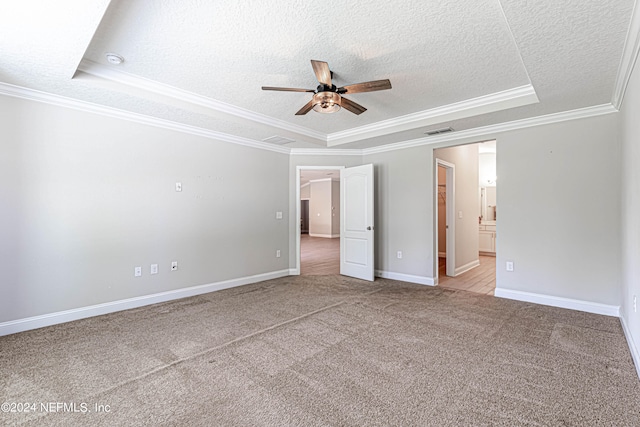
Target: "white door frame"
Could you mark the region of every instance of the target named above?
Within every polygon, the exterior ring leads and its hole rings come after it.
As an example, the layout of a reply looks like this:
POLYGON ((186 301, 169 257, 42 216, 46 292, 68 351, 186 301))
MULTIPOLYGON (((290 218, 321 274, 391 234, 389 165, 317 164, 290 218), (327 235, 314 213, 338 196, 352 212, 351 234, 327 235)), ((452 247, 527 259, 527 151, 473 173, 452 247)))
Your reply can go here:
POLYGON ((295 201, 296 209, 295 221, 296 235, 296 261, 295 268, 291 274, 294 275, 301 275, 301 266, 300 241, 301 237, 300 222, 300 217, 301 213, 300 208, 300 179, 301 171, 306 170, 338 170, 343 169, 346 167, 344 166, 296 166, 296 197, 295 201))
POLYGON ((435 235, 433 252, 435 256, 434 268, 436 279, 439 279, 438 240, 438 199, 439 195, 438 190, 438 167, 444 167, 446 171, 446 192, 445 197, 447 230, 446 231, 446 275, 451 277, 455 276, 455 165, 438 158, 435 159, 434 188, 434 225, 435 235))

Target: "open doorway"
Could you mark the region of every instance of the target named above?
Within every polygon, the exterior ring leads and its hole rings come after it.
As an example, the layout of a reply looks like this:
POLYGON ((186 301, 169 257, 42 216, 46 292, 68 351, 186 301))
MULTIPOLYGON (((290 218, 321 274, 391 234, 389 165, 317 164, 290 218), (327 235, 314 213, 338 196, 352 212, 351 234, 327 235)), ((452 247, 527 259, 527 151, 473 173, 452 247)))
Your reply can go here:
POLYGON ((493 295, 496 287, 497 210, 496 141, 490 141, 483 143, 468 144, 433 150, 436 159, 435 188, 436 205, 435 220, 436 237, 435 248, 438 260, 435 266, 437 274, 437 284, 442 287, 484 294, 493 295), (455 171, 455 182, 451 181, 446 173, 448 162, 455 171), (453 252, 455 256, 454 265, 448 265, 453 252), (451 238, 444 240, 442 233, 451 238), (450 246, 451 241, 455 242, 455 247, 450 246))
POLYGON ((438 273, 442 270, 443 274, 449 276, 455 276, 456 256, 455 245, 456 243, 455 224, 455 164, 440 159, 436 159, 437 172, 435 181, 436 185, 437 202, 436 219, 437 226, 436 231, 436 252, 438 255, 438 273))
POLYGON ((314 166, 304 167, 298 166, 297 171, 297 215, 299 222, 297 229, 297 253, 299 270, 301 275, 340 275, 340 170, 344 167, 336 166, 328 166, 324 167, 314 166))

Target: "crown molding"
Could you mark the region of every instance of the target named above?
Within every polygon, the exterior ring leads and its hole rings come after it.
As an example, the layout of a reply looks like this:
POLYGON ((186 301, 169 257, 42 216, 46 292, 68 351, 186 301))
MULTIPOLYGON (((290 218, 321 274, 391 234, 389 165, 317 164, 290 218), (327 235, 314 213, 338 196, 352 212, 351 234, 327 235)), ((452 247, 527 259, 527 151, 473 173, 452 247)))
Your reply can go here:
POLYGON ((421 126, 426 126, 440 122, 468 117, 536 103, 538 99, 534 89, 531 84, 451 104, 399 117, 344 131, 327 134, 239 107, 164 84, 137 76, 85 59, 79 64, 78 71, 108 81, 208 109, 213 112, 222 113, 310 138, 316 142, 328 147, 335 146, 410 129, 421 126))
POLYGON ((23 99, 40 102, 110 117, 180 132, 259 149, 286 154, 290 154, 290 149, 288 148, 246 138, 166 120, 105 106, 69 98, 36 90, 0 82, 0 94, 23 99))
POLYGON ((540 102, 533 87, 531 84, 470 99, 423 111, 406 115, 343 131, 329 134, 327 138, 327 146, 331 147, 361 140, 367 138, 372 138, 388 134, 444 122, 508 109, 540 102))
POLYGON ((380 153, 439 143, 443 143, 472 138, 481 139, 495 139, 495 134, 519 129, 591 117, 618 112, 617 108, 611 104, 605 104, 492 125, 412 140, 376 147, 360 149, 289 148, 184 124, 78 100, 6 83, 0 82, 0 94, 13 97, 50 104, 125 120, 216 140, 294 156, 360 156, 380 153))
POLYGON ((628 83, 630 78, 640 50, 640 6, 637 0, 636 0, 632 14, 620 64, 618 70, 612 101, 612 105, 619 110, 622 104, 628 83))
POLYGON ((364 150, 360 149, 334 149, 312 148, 291 148, 289 153, 293 156, 303 156, 307 155, 322 156, 362 156, 364 150))
POLYGON ((190 92, 168 85, 137 76, 85 59, 79 65, 78 70, 90 75, 117 83, 157 94, 202 107, 218 112, 238 117, 247 120, 284 130, 318 140, 324 144, 328 138, 325 133, 319 132, 275 118, 258 113, 210 98, 190 92))
POLYGON ((363 149, 363 155, 374 154, 432 144, 475 138, 486 140, 495 139, 495 134, 510 131, 531 127, 556 123, 597 116, 619 112, 612 104, 604 104, 602 105, 588 107, 535 117, 476 128, 439 135, 430 137, 426 137, 398 143, 363 149))

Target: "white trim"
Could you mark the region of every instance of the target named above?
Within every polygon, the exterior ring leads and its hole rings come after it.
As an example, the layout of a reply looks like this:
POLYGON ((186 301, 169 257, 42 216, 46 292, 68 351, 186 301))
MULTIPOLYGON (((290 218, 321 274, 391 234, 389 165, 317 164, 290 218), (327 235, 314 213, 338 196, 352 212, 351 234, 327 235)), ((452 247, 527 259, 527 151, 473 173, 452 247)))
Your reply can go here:
POLYGON ((620 306, 609 305, 598 303, 561 297, 533 293, 515 290, 506 289, 497 287, 495 290, 495 296, 497 297, 546 305, 556 307, 563 308, 610 316, 619 317, 620 313, 620 306))
MULTIPOLYGON (((311 181, 307 182, 301 185, 300 188, 305 188, 303 187, 309 186, 311 181)), ((304 198, 301 198, 301 200, 304 200, 304 198)))
POLYGON ((634 341, 625 319, 624 313, 621 312, 620 319, 623 330, 627 341, 634 364, 639 378, 640 378, 640 351, 638 347, 634 341))
POLYGON ((413 283, 430 286, 435 286, 435 279, 431 277, 412 275, 400 273, 386 271, 380 270, 375 270, 376 277, 378 277, 395 280, 413 283))
POLYGON ((78 71, 122 85, 149 92, 208 109, 216 112, 230 115, 311 138, 329 147, 387 134, 449 120, 459 119, 527 105, 539 102, 535 89, 530 84, 411 114, 339 132, 328 134, 239 107, 168 85, 127 73, 117 69, 84 59, 78 67, 78 71))
POLYGON ((323 234, 309 233, 309 236, 312 237, 331 238, 336 238, 340 237, 340 234, 323 234))
POLYGON ((290 154, 293 156, 299 155, 300 156, 308 156, 306 155, 315 156, 363 156, 363 149, 333 149, 311 148, 291 148, 290 154))
POLYGON ((455 276, 457 276, 473 269, 474 268, 478 267, 480 265, 480 261, 479 260, 475 260, 455 269, 455 276))
POLYGON ((618 112, 618 111, 612 104, 604 104, 602 105, 589 107, 513 121, 492 125, 427 137, 375 147, 362 149, 362 155, 368 155, 439 143, 456 141, 469 138, 478 139, 476 142, 482 142, 480 139, 490 140, 495 139, 495 134, 514 130, 592 117, 618 112))
POLYGON ((327 147, 335 146, 407 130, 422 126, 470 117, 540 102, 532 85, 523 86, 470 99, 402 116, 339 132, 330 133, 327 137, 327 147))
POLYGON ((245 146, 286 154, 290 154, 290 149, 272 144, 202 128, 122 110, 64 97, 0 82, 0 94, 27 100, 35 101, 96 114, 180 132, 245 146))
POLYGON ((300 275, 300 270, 295 268, 290 268, 289 271, 289 275, 300 275))
MULTIPOLYGON (((455 199, 455 164, 443 160, 436 157, 434 152, 435 161, 434 164, 434 186, 433 195, 434 209, 433 224, 434 230, 433 253, 438 252, 439 232, 439 222, 438 203, 439 191, 438 187, 439 183, 438 167, 443 166, 446 170, 446 199, 445 206, 446 224, 447 224, 445 237, 448 256, 446 258, 445 274, 451 276, 455 276, 456 250, 456 227, 455 208, 456 204, 455 199)), ((439 278, 439 260, 435 258, 433 266, 436 278, 439 278)))
POLYGON ((81 319, 144 306, 193 296, 277 278, 289 276, 290 269, 282 270, 202 285, 185 288, 105 303, 73 309, 0 323, 0 336, 6 335, 81 319))
POLYGON ((330 177, 328 178, 324 178, 309 180, 309 183, 316 182, 326 182, 331 181, 334 179, 330 177))
POLYGON ((234 116, 254 122, 274 127, 309 137, 326 143, 326 134, 282 120, 255 112, 210 98, 190 92, 168 85, 140 77, 109 67, 85 59, 81 61, 78 70, 85 73, 117 83, 157 94, 234 116))
POLYGON ((87 102, 0 82, 0 94, 23 99, 40 102, 134 122, 222 141, 295 156, 361 156, 381 153, 426 145, 456 141, 467 138, 478 138, 496 139, 492 134, 525 128, 596 116, 613 113, 619 111, 613 104, 606 104, 508 122, 428 137, 362 149, 289 148, 193 126, 87 102))
POLYGON ((629 26, 617 75, 612 100, 612 105, 616 108, 620 110, 627 87, 630 78, 640 50, 640 4, 636 1, 633 10, 629 26))

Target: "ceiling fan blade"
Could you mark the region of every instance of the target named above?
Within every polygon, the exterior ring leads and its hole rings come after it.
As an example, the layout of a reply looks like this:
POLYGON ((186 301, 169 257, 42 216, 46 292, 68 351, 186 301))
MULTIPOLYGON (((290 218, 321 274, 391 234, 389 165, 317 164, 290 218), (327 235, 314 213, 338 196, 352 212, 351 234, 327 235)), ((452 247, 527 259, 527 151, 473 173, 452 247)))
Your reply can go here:
POLYGON ((367 110, 366 108, 358 104, 343 97, 341 99, 341 106, 351 112, 357 115, 361 114, 367 110))
POLYGON ((391 89, 392 87, 390 82, 388 79, 372 81, 349 85, 342 87, 337 90, 338 93, 356 93, 369 92, 383 90, 391 89))
POLYGON ((304 115, 310 111, 313 107, 313 99, 311 100, 297 112, 296 111, 295 115, 304 115))
POLYGON ((273 87, 266 86, 262 86, 262 90, 276 91, 280 91, 301 92, 309 92, 313 93, 316 91, 312 89, 293 88, 273 87))
POLYGON ((326 85, 331 86, 332 85, 331 78, 331 73, 329 68, 328 63, 321 61, 311 60, 311 63, 318 82, 326 85))

